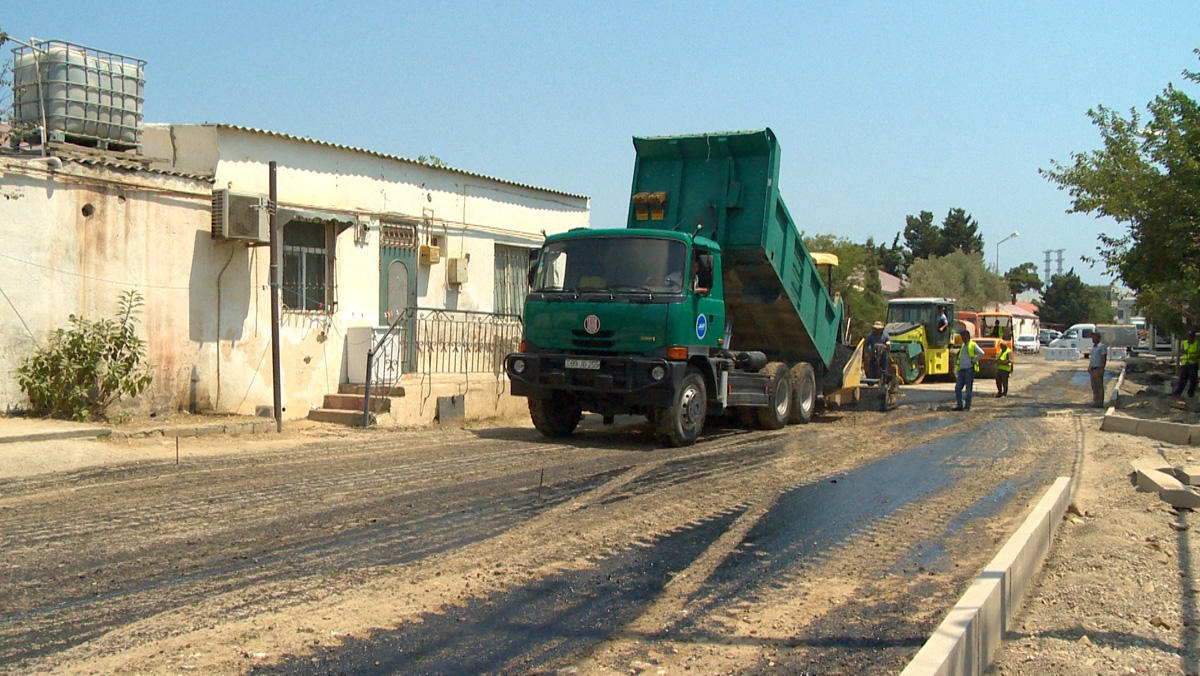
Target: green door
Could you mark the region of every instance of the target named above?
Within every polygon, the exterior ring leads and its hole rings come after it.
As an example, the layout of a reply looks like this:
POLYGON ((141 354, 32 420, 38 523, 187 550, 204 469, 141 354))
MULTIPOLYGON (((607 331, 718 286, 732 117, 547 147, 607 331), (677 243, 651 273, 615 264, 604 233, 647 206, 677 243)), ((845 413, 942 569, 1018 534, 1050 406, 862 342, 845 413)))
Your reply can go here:
POLYGON ((402 368, 404 372, 413 372, 416 368, 416 356, 415 339, 417 292, 416 239, 415 225, 384 223, 381 228, 380 247, 380 300, 379 321, 381 325, 389 326, 400 317, 399 330, 403 340, 403 357, 402 368))

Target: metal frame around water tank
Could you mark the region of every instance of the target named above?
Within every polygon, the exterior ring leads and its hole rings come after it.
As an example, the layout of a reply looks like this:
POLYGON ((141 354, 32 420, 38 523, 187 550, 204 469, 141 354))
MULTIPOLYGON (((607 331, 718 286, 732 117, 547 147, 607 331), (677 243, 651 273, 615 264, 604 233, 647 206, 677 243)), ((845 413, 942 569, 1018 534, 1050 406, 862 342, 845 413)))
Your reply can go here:
POLYGON ((46 139, 109 147, 140 147, 145 61, 64 41, 46 40, 13 49, 13 118, 16 123, 45 128, 46 139))

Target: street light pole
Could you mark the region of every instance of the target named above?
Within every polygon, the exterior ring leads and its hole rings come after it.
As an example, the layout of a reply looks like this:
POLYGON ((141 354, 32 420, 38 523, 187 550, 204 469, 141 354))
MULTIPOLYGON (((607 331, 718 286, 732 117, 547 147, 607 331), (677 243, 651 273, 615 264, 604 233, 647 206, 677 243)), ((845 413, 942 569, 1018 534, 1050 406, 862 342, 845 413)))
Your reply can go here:
POLYGON ((1013 232, 996 243, 995 273, 999 276, 999 245, 1013 238, 1019 237, 1019 232, 1013 230, 1013 232))

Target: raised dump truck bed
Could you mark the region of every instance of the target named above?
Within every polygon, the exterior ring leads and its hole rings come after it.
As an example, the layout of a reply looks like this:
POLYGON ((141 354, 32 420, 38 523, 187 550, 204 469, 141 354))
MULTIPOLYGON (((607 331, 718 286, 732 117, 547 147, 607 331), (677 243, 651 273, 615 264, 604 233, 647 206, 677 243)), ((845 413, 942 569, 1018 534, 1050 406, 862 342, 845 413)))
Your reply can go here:
POLYGON ((794 361, 804 360, 831 366, 842 320, 842 309, 829 293, 779 192, 780 147, 771 129, 699 135, 634 138, 636 157, 628 225, 632 228, 656 228, 693 232, 717 242, 724 252, 725 304, 732 335, 731 348, 761 350, 773 360, 794 361), (649 215, 639 219, 639 211, 649 215))

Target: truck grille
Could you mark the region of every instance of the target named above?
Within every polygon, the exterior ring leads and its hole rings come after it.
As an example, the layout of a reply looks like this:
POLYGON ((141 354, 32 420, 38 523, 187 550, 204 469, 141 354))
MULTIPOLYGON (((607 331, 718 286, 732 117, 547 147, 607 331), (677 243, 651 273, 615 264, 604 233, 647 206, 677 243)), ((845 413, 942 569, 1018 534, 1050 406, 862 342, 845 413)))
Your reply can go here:
POLYGON ((572 331, 572 346, 587 349, 611 349, 615 343, 613 339, 614 335, 614 331, 608 330, 603 330, 599 331, 595 334, 589 334, 582 330, 576 329, 572 331))

